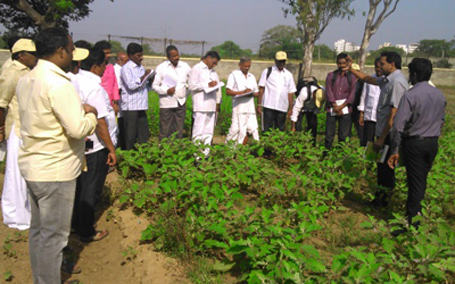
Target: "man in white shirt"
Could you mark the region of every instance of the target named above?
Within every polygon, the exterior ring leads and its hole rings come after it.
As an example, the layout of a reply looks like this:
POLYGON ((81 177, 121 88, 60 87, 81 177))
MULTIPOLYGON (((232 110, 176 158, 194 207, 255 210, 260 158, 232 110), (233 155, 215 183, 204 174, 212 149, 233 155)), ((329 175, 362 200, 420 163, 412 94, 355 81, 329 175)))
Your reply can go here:
MULTIPOLYGON (((193 67, 190 73, 189 80, 189 88, 192 93, 193 115, 193 120, 192 139, 195 141, 202 141, 203 144, 210 145, 212 141, 213 137, 216 120, 216 114, 219 110, 221 101, 221 87, 219 77, 213 68, 218 64, 220 57, 216 51, 209 51, 200 62, 193 67)), ((208 148, 202 152, 207 156, 209 152, 208 148)))
POLYGON ((178 49, 174 45, 170 45, 166 49, 167 60, 159 65, 157 67, 154 82, 152 86, 153 90, 157 92, 159 96, 160 112, 160 128, 159 139, 168 138, 172 136, 176 132, 176 138, 182 139, 183 135, 183 131, 186 112, 187 86, 188 79, 191 68, 187 63, 181 61, 178 49))
POLYGON ((118 137, 118 147, 123 150, 125 150, 125 138, 124 121, 121 107, 122 105, 122 96, 126 94, 125 93, 124 88, 121 81, 121 71, 123 66, 127 63, 129 59, 126 53, 120 52, 118 52, 117 55, 116 64, 114 65, 114 69, 118 84, 119 92, 119 97, 120 97, 118 105, 119 105, 119 111, 117 115, 118 137))
POLYGON ((275 65, 264 70, 262 73, 259 83, 259 94, 257 111, 262 117, 263 131, 266 132, 275 127, 281 131, 284 131, 286 116, 290 117, 292 111, 293 99, 296 88, 292 73, 284 68, 287 58, 286 52, 282 51, 278 51, 275 56, 275 65))
MULTIPOLYGON (((19 165, 21 173, 26 181, 29 195, 32 215, 29 233, 29 252, 34 284, 61 284, 61 271, 63 249, 67 244, 71 223, 71 218, 75 194, 76 178, 80 175, 84 153, 84 138, 95 131, 97 110, 90 106, 82 103, 79 96, 66 73, 69 69, 73 56, 74 47, 72 39, 63 28, 50 28, 40 32, 35 41, 37 56, 39 60, 35 68, 21 78, 16 88, 21 124, 20 132, 23 142, 19 151, 19 165)), ((65 280, 64 284, 71 282, 65 280)))
MULTIPOLYGON (((374 139, 376 120, 377 109, 379 101, 381 90, 379 86, 365 83, 360 99, 358 110, 360 111, 359 122, 360 125, 363 126, 364 132, 363 137, 362 146, 366 146, 367 142, 373 142, 374 139)), ((380 56, 375 61, 375 74, 371 77, 377 78, 382 76, 380 64, 380 56)))
POLYGON ((107 236, 108 230, 95 230, 94 226, 95 220, 95 207, 100 198, 101 192, 108 172, 109 166, 114 166, 116 162, 115 148, 117 136, 117 127, 116 123, 115 112, 110 102, 109 96, 101 84, 101 77, 105 69, 105 54, 102 50, 94 48, 90 50, 89 56, 81 62, 81 69, 77 75, 80 88, 80 94, 82 102, 94 106, 98 111, 98 124, 95 133, 89 136, 87 141, 92 142, 92 147, 87 147, 85 154, 87 165, 87 171, 85 171, 77 178, 76 193, 72 226, 81 241, 86 242, 98 241, 107 236))
POLYGON ((142 65, 143 55, 143 49, 138 43, 130 43, 127 47, 127 53, 130 60, 122 67, 121 74, 121 80, 125 93, 122 97, 122 103, 121 108, 124 119, 125 137, 125 149, 129 150, 133 149, 136 142, 143 144, 147 142, 150 136, 150 131, 148 125, 147 115, 146 111, 148 110, 148 92, 150 89, 150 84, 143 80, 147 80, 148 76, 151 72, 150 68, 146 70, 142 65))
POLYGON ((249 72, 251 65, 251 59, 247 57, 241 57, 239 64, 239 70, 236 70, 231 73, 228 78, 226 88, 226 94, 232 97, 232 121, 226 141, 234 141, 241 144, 243 143, 248 133, 252 135, 255 140, 259 140, 257 117, 255 111, 254 97, 257 97, 259 93, 255 76, 249 72))

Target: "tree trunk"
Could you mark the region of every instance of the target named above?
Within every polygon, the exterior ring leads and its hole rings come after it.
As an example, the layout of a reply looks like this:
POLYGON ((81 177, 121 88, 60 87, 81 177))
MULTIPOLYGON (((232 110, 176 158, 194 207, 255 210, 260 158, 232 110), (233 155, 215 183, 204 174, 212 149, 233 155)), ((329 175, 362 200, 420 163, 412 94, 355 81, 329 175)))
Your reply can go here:
POLYGON ((303 71, 302 73, 303 77, 307 77, 311 76, 312 66, 313 59, 314 43, 313 41, 308 42, 310 43, 304 44, 304 48, 303 67, 303 71))
POLYGON ((371 35, 369 33, 369 29, 365 29, 361 45, 359 52, 359 56, 358 63, 362 71, 364 68, 364 67, 367 55, 367 50, 369 46, 370 42, 371 35))
POLYGON ((26 0, 18 0, 14 5, 16 8, 22 11, 35 22, 36 25, 40 27, 40 29, 44 29, 54 27, 56 26, 56 23, 55 19, 50 20, 44 15, 39 14, 36 10, 34 10, 26 0))

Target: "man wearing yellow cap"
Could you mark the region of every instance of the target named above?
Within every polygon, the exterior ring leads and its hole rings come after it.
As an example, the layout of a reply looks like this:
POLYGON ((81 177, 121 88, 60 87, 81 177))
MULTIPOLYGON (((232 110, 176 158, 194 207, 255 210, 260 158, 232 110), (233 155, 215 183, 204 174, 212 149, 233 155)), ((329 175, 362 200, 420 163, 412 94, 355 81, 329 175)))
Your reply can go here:
POLYGON ((37 60, 35 54, 35 45, 31 39, 20 39, 12 46, 12 64, 6 68, 0 78, 0 143, 7 139, 7 159, 4 183, 1 202, 2 208, 3 222, 10 227, 22 230, 28 229, 30 225, 30 209, 25 181, 20 173, 17 160, 18 156, 18 149, 21 143, 20 126, 17 98, 15 92, 17 84, 20 78, 27 73, 36 65, 37 60), (5 125, 5 114, 8 107, 8 112, 5 125))
POLYGON ((275 56, 275 65, 264 70, 262 73, 259 83, 259 94, 257 111, 262 117, 263 131, 266 132, 272 128, 276 128, 282 131, 284 131, 286 116, 290 117, 292 112, 293 98, 296 88, 293 76, 291 72, 284 68, 287 58, 286 52, 282 51, 278 51, 275 56))

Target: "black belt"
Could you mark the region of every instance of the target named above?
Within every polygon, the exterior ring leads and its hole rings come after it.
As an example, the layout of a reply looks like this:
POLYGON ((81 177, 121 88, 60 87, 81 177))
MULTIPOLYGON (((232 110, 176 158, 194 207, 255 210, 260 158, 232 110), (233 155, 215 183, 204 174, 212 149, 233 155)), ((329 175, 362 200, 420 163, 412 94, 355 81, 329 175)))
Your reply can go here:
POLYGON ((411 137, 407 137, 406 140, 431 140, 438 139, 438 136, 427 137, 417 136, 409 136, 411 137))

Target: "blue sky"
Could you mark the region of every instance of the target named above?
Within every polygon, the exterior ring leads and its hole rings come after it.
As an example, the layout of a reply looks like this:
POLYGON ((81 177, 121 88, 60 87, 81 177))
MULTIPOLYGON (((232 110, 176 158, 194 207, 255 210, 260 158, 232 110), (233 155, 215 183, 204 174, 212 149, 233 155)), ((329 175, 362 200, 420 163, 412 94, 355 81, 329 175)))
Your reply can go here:
MULTIPOLYGON (((107 0, 97 0, 91 5, 92 13, 90 17, 78 22, 70 23, 70 29, 76 39, 84 38, 92 42, 105 37, 109 34, 128 36, 141 36, 153 38, 169 38, 183 40, 206 40, 209 46, 219 44, 227 40, 232 40, 244 48, 249 48, 256 52, 263 32, 279 24, 296 26, 296 20, 291 16, 285 18, 281 8, 285 6, 278 0, 115 0, 111 2, 107 0)), ((386 42, 407 44, 417 42, 422 39, 454 39, 455 33, 455 0, 401 0, 395 13, 388 18, 373 37, 370 44, 370 49, 377 49, 379 44, 386 42)), ((355 0, 351 6, 355 9, 356 15, 349 20, 333 20, 322 36, 318 43, 324 43, 333 48, 334 41, 342 38, 360 45, 366 18, 362 14, 368 10, 368 0, 355 0)))

